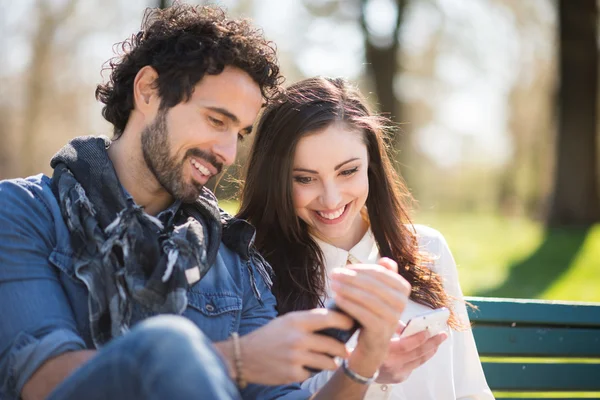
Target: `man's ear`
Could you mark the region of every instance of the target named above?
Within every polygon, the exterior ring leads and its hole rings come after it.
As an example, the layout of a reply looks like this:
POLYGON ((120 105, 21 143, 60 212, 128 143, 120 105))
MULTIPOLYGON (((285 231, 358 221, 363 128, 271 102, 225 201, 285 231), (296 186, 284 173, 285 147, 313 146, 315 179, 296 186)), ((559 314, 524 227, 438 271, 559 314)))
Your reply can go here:
POLYGON ((160 99, 158 93, 158 89, 156 86, 156 82, 158 78, 158 74, 155 69, 150 66, 145 66, 139 70, 135 77, 133 86, 134 102, 134 108, 146 116, 153 117, 157 111, 160 105, 160 99))

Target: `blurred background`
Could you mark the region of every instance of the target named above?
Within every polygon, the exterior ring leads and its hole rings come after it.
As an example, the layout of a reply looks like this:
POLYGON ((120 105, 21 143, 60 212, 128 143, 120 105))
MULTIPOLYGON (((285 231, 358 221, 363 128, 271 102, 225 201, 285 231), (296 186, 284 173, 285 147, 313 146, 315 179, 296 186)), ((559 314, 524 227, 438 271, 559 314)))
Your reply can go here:
MULTIPOLYGON (((457 261, 464 293, 471 295, 600 301, 600 178, 598 126, 598 4, 596 0, 227 0, 212 2, 226 7, 230 15, 249 17, 276 43, 287 84, 312 75, 343 76, 357 83, 375 108, 390 117, 398 127, 393 138, 393 158, 418 202, 413 220, 439 229, 446 237, 457 261)), ((0 179, 50 172, 49 161, 52 155, 72 137, 93 134, 111 135, 111 127, 101 118, 101 105, 94 100, 95 86, 107 78, 108 72, 101 73, 105 61, 112 57, 116 44, 138 31, 145 7, 168 6, 169 0, 23 0, 0 5, 0 179)), ((252 140, 245 141, 236 166, 230 168, 215 189, 225 209, 236 211, 234 178, 238 177, 252 140)))

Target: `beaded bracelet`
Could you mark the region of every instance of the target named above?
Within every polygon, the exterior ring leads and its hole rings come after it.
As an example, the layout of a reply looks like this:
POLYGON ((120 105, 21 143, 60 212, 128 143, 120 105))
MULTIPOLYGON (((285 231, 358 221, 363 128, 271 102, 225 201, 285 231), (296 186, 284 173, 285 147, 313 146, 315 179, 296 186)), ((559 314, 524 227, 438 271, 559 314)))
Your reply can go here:
POLYGON ((247 384, 243 374, 243 370, 242 366, 243 366, 241 355, 241 347, 238 332, 233 332, 231 336, 232 337, 234 357, 234 365, 236 373, 236 383, 239 389, 243 389, 246 388, 247 384))

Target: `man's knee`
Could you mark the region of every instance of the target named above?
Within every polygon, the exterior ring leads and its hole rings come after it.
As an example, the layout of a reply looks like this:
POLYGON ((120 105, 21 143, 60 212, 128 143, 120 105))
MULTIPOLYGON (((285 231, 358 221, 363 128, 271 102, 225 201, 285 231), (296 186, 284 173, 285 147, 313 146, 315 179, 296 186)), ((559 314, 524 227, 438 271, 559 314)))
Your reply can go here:
POLYGON ((141 356, 150 357, 158 357, 164 362, 166 358, 177 353, 188 353, 193 349, 206 348, 207 351, 214 351, 211 341, 205 336, 199 328, 185 317, 174 315, 162 315, 147 319, 134 327, 126 336, 129 335, 128 340, 141 356))

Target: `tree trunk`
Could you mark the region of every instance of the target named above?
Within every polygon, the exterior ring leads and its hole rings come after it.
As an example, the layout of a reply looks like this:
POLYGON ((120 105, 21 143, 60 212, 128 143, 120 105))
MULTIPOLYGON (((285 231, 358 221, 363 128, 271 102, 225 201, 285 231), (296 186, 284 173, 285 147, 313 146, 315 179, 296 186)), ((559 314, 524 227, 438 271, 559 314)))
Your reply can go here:
POLYGON ((77 0, 69 0, 60 10, 53 13, 45 1, 39 0, 35 4, 39 14, 39 19, 37 23, 37 30, 33 38, 32 55, 25 88, 26 98, 26 110, 27 114, 22 131, 21 168, 25 175, 30 175, 38 172, 39 161, 37 159, 38 136, 44 107, 44 100, 47 93, 47 83, 50 78, 47 73, 49 60, 53 52, 54 36, 57 30, 73 13, 77 4, 77 0))
MULTIPOLYGON (((399 103, 394 92, 394 80, 398 67, 397 57, 399 49, 399 40, 398 35, 402 20, 404 11, 406 4, 406 0, 396 0, 397 10, 398 12, 392 37, 389 46, 385 47, 379 47, 375 45, 370 35, 366 21, 365 14, 365 9, 369 0, 361 0, 361 25, 363 32, 367 70, 374 83, 376 93, 379 105, 379 112, 387 116, 394 122, 400 122, 400 108, 399 103)), ((399 134, 397 131, 393 140, 393 144, 396 149, 406 149, 407 139, 404 134, 399 134)))
POLYGON ((559 0, 560 59, 559 127, 557 141, 557 156, 553 194, 548 221, 550 226, 589 225, 600 221, 600 197, 598 189, 598 137, 596 128, 598 75, 597 21, 597 0, 559 0))

